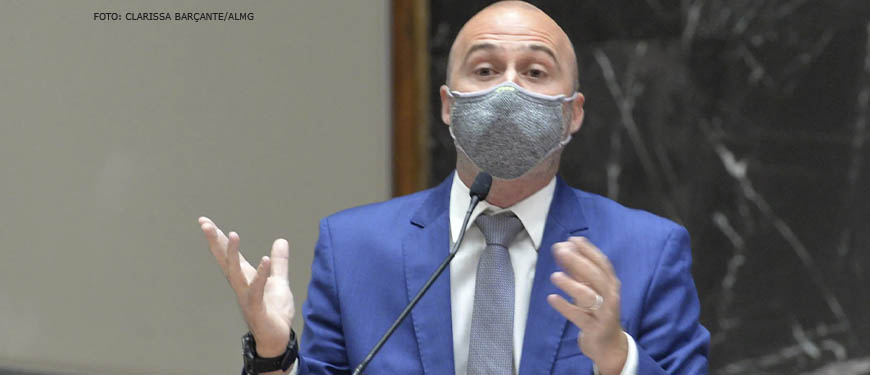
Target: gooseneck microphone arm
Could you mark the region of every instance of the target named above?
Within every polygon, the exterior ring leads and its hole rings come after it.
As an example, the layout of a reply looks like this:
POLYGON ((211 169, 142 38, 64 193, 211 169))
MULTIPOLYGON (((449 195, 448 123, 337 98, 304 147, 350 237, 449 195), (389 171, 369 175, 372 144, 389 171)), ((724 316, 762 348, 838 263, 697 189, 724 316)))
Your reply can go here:
POLYGON ((458 239, 454 244, 449 254, 399 315, 394 322, 371 350, 360 364, 354 370, 353 375, 360 375, 381 348, 439 276, 442 274, 454 257, 464 237, 467 225, 471 215, 474 209, 478 203, 486 198, 490 189, 492 181, 492 177, 484 172, 480 172, 476 177, 470 189, 471 200, 463 221, 458 239))

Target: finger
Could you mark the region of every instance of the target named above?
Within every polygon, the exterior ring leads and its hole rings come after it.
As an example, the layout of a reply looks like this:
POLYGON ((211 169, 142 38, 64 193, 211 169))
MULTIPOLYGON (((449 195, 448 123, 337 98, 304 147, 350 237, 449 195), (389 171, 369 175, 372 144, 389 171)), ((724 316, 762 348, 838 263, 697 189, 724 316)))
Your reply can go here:
POLYGON ((226 255, 226 250, 227 238, 219 228, 212 222, 206 218, 201 218, 201 222, 200 226, 208 241, 210 250, 219 262, 223 263, 226 255))
MULTIPOLYGON (((201 229, 204 233, 209 243, 209 249, 218 262, 225 275, 229 275, 227 264, 227 248, 229 240, 223 233, 214 223, 211 219, 204 216, 198 219, 201 229)), ((240 252, 238 256, 244 278, 248 284, 252 280, 257 271, 245 258, 240 252)))
POLYGON ((601 294, 605 291, 609 290, 609 284, 610 280, 598 266, 586 257, 580 254, 573 242, 563 242, 554 245, 553 248, 554 257, 559 265, 566 271, 568 275, 577 281, 587 283, 592 289, 601 294))
POLYGON ((277 277, 287 280, 288 276, 289 256, 289 243, 283 239, 278 239, 274 241, 271 252, 271 275, 277 277))
POLYGON ((249 282, 248 278, 243 273, 241 267, 241 256, 239 252, 239 246, 240 240, 239 235, 235 232, 230 232, 229 234, 227 248, 226 261, 225 265, 227 272, 227 277, 234 289, 238 290, 239 287, 248 286, 249 282))
POLYGON ((209 223, 201 224, 201 228, 207 239, 209 251, 210 251, 220 267, 224 275, 227 276, 228 272, 226 265, 226 244, 222 240, 218 238, 217 229, 216 227, 209 223))
POLYGON ((568 240, 576 245, 581 255, 583 255, 589 259, 608 275, 616 276, 612 265, 607 256, 590 241, 584 237, 572 237, 568 240))
POLYGON ((589 314, 566 300, 562 296, 555 294, 551 294, 547 296, 547 302, 563 316, 574 324, 582 330, 592 326, 594 318, 589 314))
MULTIPOLYGON (((575 305, 582 308, 595 305, 597 293, 588 286, 573 279, 561 272, 556 272, 551 275, 551 282, 573 299, 575 305)), ((592 313, 588 309, 584 309, 585 312, 592 313)))
POLYGON ((225 240, 227 238, 224 234, 216 224, 212 220, 204 216, 199 218, 199 222, 201 226, 206 226, 206 225, 213 228, 214 229, 214 233, 216 236, 216 238, 225 240))
POLYGON ((240 252, 238 258, 239 258, 240 266, 246 281, 249 284, 253 279, 257 273, 257 269, 252 266, 240 252))
POLYGON ((269 276, 270 268, 270 261, 269 257, 263 256, 256 270, 256 274, 250 285, 248 292, 248 301, 251 306, 258 306, 263 304, 263 296, 266 282, 269 276))
POLYGON ((584 237, 573 237, 568 239, 577 245, 578 249, 582 255, 596 264, 599 268, 609 280, 608 284, 610 288, 604 290, 613 302, 617 300, 613 298, 620 295, 621 283, 615 272, 612 264, 607 256, 589 240, 584 237))

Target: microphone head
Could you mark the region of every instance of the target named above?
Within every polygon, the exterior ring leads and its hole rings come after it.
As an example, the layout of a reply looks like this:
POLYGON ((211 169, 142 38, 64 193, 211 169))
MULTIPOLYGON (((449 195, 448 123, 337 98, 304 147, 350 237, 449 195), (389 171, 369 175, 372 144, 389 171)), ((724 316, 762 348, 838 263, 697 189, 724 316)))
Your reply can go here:
POLYGON ((470 196, 474 197, 478 197, 479 201, 483 201, 487 196, 490 190, 492 183, 492 179, 491 175, 485 172, 480 172, 476 177, 470 189, 470 196))

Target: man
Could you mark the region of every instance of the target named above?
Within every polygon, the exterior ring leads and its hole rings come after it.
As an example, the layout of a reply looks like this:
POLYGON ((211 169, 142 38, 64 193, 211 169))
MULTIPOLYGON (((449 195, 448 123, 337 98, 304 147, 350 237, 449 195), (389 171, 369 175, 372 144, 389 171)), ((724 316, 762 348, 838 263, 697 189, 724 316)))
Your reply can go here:
POLYGON ((446 277, 440 277, 367 368, 370 374, 593 374, 706 374, 709 333, 698 323, 699 303, 690 272, 691 257, 688 236, 682 227, 648 213, 627 209, 605 198, 570 188, 556 176, 562 148, 582 124, 584 97, 578 93, 576 57, 571 42, 559 26, 543 12, 527 3, 512 1, 493 4, 474 16, 460 31, 450 51, 447 85, 441 87, 442 120, 449 126, 457 147, 457 172, 435 188, 390 201, 346 210, 321 221, 308 297, 303 308, 306 326, 297 358, 290 336, 295 307, 287 282, 288 242, 279 238, 255 270, 238 252, 239 238, 233 231, 225 236, 210 219, 200 218, 201 229, 235 292, 253 337, 247 342, 251 358, 275 358, 271 370, 290 365, 301 374, 349 373, 363 358, 458 240, 472 180, 482 170, 494 176, 489 197, 474 210, 468 232, 446 277))

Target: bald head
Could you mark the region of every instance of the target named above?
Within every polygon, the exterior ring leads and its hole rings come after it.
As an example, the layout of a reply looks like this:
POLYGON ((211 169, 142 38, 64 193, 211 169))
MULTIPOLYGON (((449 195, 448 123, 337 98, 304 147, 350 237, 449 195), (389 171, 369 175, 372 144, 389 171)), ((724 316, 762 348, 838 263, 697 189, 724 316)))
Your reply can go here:
MULTIPOLYGON (((567 94, 578 89, 579 76, 574 48, 569 38, 559 25, 545 13, 531 4, 521 1, 499 1, 485 8, 473 16, 460 30, 450 50, 448 59, 447 84, 452 86, 456 74, 461 74, 463 70, 470 68, 466 65, 476 52, 485 50, 496 54, 524 49, 545 54, 554 62, 547 73, 566 80, 567 94)), ((502 73, 501 67, 493 66, 495 72, 502 73)), ((517 69, 516 74, 526 73, 517 69)), ((504 66, 504 71, 510 67, 504 66)))

